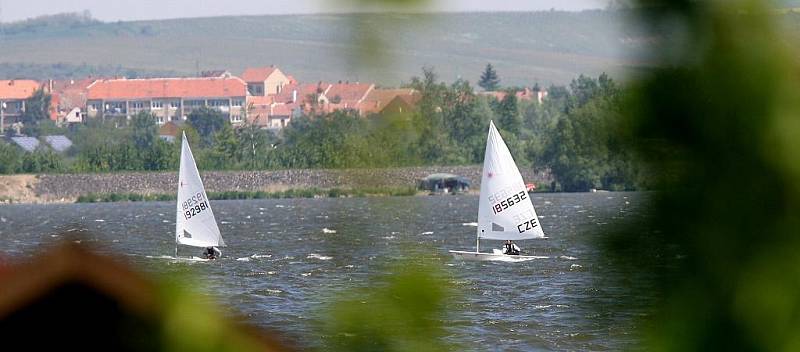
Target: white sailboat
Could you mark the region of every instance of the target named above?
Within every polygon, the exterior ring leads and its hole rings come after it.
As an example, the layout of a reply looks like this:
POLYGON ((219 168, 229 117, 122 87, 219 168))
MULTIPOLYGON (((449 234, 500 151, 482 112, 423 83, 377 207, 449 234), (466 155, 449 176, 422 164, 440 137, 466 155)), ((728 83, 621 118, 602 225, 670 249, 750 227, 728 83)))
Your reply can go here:
POLYGON ((490 122, 482 174, 478 218, 476 248, 475 252, 467 251, 449 251, 456 259, 486 261, 490 260, 511 261, 519 261, 548 258, 540 256, 506 255, 496 248, 492 253, 480 252, 480 239, 501 240, 518 240, 546 238, 521 175, 505 143, 493 123, 490 122))
MULTIPOLYGON (((210 247, 225 246, 207 196, 194 159, 184 132, 182 141, 182 145, 179 174, 179 182, 176 214, 175 255, 177 259, 179 244, 203 248, 210 247)), ((193 259, 203 260, 203 258, 195 257, 193 259)))

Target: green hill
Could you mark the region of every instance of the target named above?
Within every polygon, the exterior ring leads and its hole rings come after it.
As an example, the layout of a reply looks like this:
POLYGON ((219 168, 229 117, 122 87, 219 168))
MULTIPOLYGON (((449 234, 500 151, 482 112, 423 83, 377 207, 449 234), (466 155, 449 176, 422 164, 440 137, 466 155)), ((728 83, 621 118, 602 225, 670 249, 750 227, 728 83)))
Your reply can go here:
POLYGON ((600 11, 566 12, 551 11, 527 13, 356 14, 296 15, 225 17, 106 23, 94 20, 87 15, 69 14, 45 17, 3 25, 0 34, 0 76, 11 78, 79 77, 87 74, 141 76, 165 74, 192 75, 199 70, 226 69, 238 75, 245 67, 274 64, 303 81, 329 80, 373 81, 388 85, 397 85, 420 73, 422 66, 432 66, 446 81, 460 77, 475 82, 486 63, 491 62, 496 68, 504 85, 530 85, 534 82, 564 84, 580 73, 594 75, 604 71, 616 74, 643 63, 634 59, 650 41, 640 32, 625 26, 625 12, 600 11))

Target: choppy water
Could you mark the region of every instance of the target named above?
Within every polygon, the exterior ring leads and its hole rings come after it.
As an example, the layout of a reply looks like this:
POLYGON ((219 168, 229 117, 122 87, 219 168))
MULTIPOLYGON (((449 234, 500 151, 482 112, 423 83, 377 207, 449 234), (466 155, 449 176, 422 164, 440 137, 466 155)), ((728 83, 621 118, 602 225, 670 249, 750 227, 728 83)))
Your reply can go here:
MULTIPOLYGON (((407 257, 409 243, 429 252, 446 273, 450 282, 460 294, 447 318, 448 340, 470 350, 617 350, 634 348, 638 339, 633 331, 647 313, 648 297, 628 297, 626 290, 613 284, 628 273, 613 270, 597 244, 598 232, 617 220, 641 216, 643 196, 629 193, 540 194, 532 197, 549 240, 522 241, 523 250, 551 258, 520 263, 456 262, 446 254, 448 249, 474 250, 477 196, 213 201, 213 207, 228 246, 221 261, 205 263, 175 263, 146 256, 172 255, 174 248, 174 204, 165 202, 50 205, 13 205, 0 207, 0 233, 5 258, 25 257, 60 239, 56 234, 66 231, 83 234, 85 241, 97 242, 102 250, 128 254, 124 256, 149 271, 188 270, 206 281, 205 289, 245 315, 252 323, 286 332, 309 346, 325 345, 315 327, 322 317, 325 301, 343 290, 369 285, 369 278, 385 269, 384 260, 407 257)), ((200 250, 182 246, 181 255, 199 255, 200 250)), ((481 246, 487 251, 499 242, 483 241, 481 246)))

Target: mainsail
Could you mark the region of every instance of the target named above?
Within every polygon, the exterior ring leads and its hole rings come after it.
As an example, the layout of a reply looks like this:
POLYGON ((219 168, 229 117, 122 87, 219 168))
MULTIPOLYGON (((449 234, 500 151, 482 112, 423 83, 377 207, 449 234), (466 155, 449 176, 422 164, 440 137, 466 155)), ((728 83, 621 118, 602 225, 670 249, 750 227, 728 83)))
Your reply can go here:
POLYGON ((485 153, 481 186, 478 219, 478 239, 517 240, 543 238, 544 234, 520 173, 505 143, 493 123, 491 121, 485 153))
POLYGON ((176 243, 198 247, 225 246, 214 216, 185 134, 183 134, 180 166, 176 221, 176 243))

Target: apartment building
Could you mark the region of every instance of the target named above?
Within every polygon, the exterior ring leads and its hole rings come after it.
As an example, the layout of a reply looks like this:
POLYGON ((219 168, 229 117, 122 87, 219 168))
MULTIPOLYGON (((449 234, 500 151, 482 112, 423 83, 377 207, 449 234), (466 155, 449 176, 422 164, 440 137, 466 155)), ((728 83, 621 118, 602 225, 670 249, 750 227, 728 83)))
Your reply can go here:
POLYGON ((155 116, 159 125, 173 120, 182 121, 194 110, 203 107, 218 109, 234 124, 242 123, 246 114, 247 84, 244 80, 236 77, 194 77, 190 78, 119 79, 94 81, 88 88, 87 107, 86 111, 89 118, 100 117, 130 117, 142 111, 149 112, 155 116))
POLYGON ((0 131, 4 131, 12 124, 18 121, 25 109, 25 100, 31 97, 40 86, 38 82, 31 80, 0 80, 0 131))
POLYGON ((283 91, 283 87, 289 84, 293 81, 277 68, 273 66, 268 67, 248 68, 243 73, 241 77, 247 84, 247 89, 251 96, 266 96, 278 94, 283 91))

